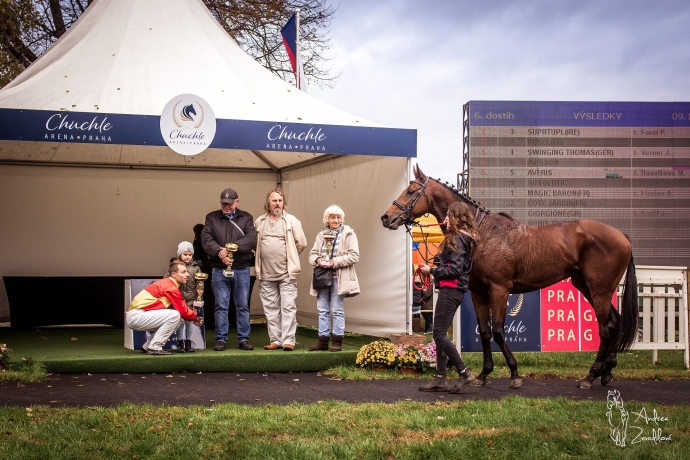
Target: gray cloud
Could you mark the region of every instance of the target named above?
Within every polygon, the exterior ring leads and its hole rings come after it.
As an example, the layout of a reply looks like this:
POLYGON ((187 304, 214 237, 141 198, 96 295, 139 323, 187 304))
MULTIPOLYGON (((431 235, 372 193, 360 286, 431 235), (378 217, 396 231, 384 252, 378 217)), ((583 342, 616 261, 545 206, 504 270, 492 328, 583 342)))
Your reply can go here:
POLYGON ((489 1, 376 1, 349 0, 340 5, 332 27, 334 65, 343 74, 334 90, 309 89, 311 94, 337 107, 384 125, 418 130, 418 161, 426 172, 450 181, 461 168, 462 136, 462 105, 471 100, 545 100, 686 101, 690 92, 690 35, 687 31, 690 23, 690 2, 680 1, 489 1))

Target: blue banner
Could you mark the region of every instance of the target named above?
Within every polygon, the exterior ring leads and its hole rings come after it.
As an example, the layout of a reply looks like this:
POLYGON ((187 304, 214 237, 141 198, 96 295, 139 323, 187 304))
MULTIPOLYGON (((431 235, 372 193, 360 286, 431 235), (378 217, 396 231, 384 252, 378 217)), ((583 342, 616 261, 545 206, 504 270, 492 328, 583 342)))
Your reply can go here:
MULTIPOLYGON (((541 351, 541 325, 540 302, 540 291, 534 291, 522 294, 513 294, 509 295, 504 328, 504 336, 510 350, 516 352, 541 351)), ((481 339, 470 291, 468 291, 463 299, 461 306, 461 351, 466 352, 482 352, 481 339)), ((501 351, 492 338, 492 351, 499 352, 501 351)))
MULTIPOLYGON (((403 157, 416 157, 417 143, 417 130, 355 126, 345 126, 276 122, 217 119, 216 135, 209 148, 273 151, 369 155, 403 157)), ((82 112, 0 109, 0 140, 59 142, 80 143, 166 146, 160 130, 160 116, 132 115, 82 112)))
POLYGON ((568 126, 591 127, 690 127, 690 102, 574 102, 552 101, 469 101, 470 126, 568 126))

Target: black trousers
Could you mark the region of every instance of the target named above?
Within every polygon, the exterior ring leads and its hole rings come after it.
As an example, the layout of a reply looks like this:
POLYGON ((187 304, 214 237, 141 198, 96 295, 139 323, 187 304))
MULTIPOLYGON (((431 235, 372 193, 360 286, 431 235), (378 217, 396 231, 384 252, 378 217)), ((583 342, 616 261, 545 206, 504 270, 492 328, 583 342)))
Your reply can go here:
MULTIPOLYGON (((434 316, 433 327, 433 338, 436 344, 437 356, 437 376, 445 376, 446 374, 448 360, 450 360, 459 372, 463 371, 466 367, 453 343, 448 337, 448 330, 465 294, 465 293, 453 288, 440 288, 434 316)), ((454 334, 459 334, 459 331, 454 331, 454 334)))

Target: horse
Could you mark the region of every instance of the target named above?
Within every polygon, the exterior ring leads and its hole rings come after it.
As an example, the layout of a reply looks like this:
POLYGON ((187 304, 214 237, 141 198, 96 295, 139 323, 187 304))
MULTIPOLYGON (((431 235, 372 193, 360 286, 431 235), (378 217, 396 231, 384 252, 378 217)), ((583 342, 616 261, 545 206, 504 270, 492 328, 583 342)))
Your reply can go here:
POLYGON ((594 381, 601 376, 601 384, 606 386, 613 378, 612 371, 617 364, 616 354, 630 349, 637 336, 638 322, 637 283, 631 245, 627 236, 611 226, 592 220, 584 220, 541 226, 527 226, 506 213, 492 213, 470 197, 451 186, 427 176, 415 165, 414 178, 381 218, 384 227, 394 231, 401 225, 411 226, 415 218, 430 213, 440 222, 446 217, 448 208, 452 202, 459 201, 474 214, 480 237, 474 256, 474 262, 469 277, 469 286, 477 318, 483 350, 483 368, 476 380, 478 386, 485 386, 487 376, 494 370, 490 341, 492 337, 503 353, 511 375, 510 388, 519 387, 522 383, 516 360, 504 339, 504 327, 508 295, 538 290, 570 277, 573 285, 581 292, 595 311, 601 341, 595 360, 586 377, 579 381, 578 388, 591 389, 594 381), (611 300, 624 273, 626 274, 620 312, 613 307, 611 300))

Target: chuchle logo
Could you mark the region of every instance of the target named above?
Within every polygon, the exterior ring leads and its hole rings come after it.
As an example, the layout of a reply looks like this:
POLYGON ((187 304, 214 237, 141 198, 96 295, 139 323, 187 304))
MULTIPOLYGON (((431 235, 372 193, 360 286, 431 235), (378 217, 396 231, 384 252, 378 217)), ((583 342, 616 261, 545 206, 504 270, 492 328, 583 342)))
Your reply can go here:
MULTIPOLYGON (((315 129, 311 127, 307 130, 295 131, 291 126, 287 125, 276 124, 267 131, 267 140, 266 149, 275 150, 292 150, 303 151, 326 152, 326 147, 322 144, 328 136, 322 130, 322 128, 315 129)), ((305 125, 296 125, 300 127, 305 125)))
POLYGON ((44 140, 53 141, 84 142, 95 142, 108 143, 113 141, 107 132, 113 127, 106 116, 78 113, 65 113, 52 114, 46 121, 45 128, 44 140))
POLYGON ((198 96, 190 94, 184 94, 174 98, 167 103, 162 113, 160 123, 161 133, 167 145, 176 152, 183 155, 195 155, 200 153, 208 147, 214 139, 216 130, 216 120, 210 105, 204 100, 198 96))

